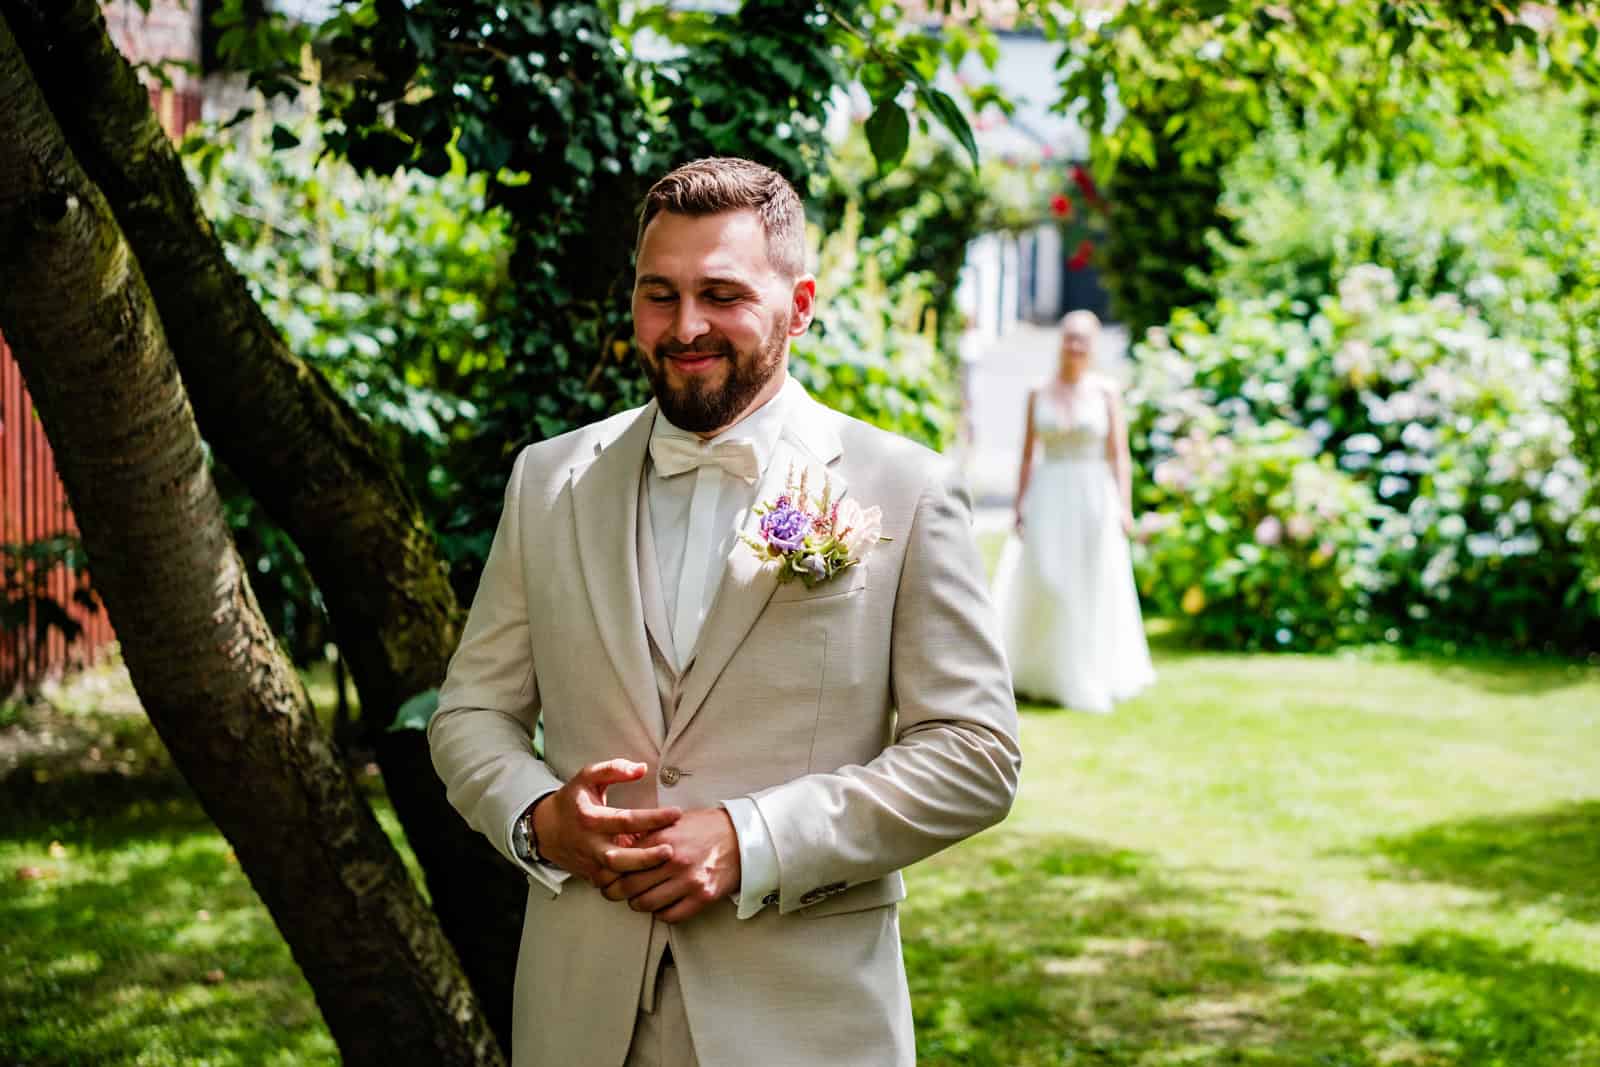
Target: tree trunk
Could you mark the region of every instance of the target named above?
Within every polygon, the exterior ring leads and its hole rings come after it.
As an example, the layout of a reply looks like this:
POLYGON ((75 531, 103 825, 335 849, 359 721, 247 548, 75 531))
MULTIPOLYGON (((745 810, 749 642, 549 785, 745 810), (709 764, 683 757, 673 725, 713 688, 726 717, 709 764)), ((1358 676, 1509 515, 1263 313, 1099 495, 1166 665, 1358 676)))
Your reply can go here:
POLYGON ((177 154, 150 109, 147 92, 107 35, 98 0, 0 0, 37 79, 83 167, 104 193, 147 278, 204 437, 301 550, 327 604, 360 698, 364 732, 375 748, 389 795, 427 879, 433 905, 502 1043, 509 1050, 512 985, 527 887, 524 879, 449 807, 419 731, 386 732, 402 702, 439 684, 458 635, 460 611, 442 558, 415 500, 367 426, 320 375, 291 353, 249 294, 204 217, 177 154))
POLYGON ((503 1061, 449 945, 340 760, 319 730, 305 691, 259 612, 227 527, 191 408, 140 267, 99 189, 79 167, 12 36, 7 18, 0 17, 0 250, 0 318, 53 445, 105 603, 117 627, 130 673, 151 720, 208 812, 227 837, 310 983, 346 1064, 496 1064, 503 1061))

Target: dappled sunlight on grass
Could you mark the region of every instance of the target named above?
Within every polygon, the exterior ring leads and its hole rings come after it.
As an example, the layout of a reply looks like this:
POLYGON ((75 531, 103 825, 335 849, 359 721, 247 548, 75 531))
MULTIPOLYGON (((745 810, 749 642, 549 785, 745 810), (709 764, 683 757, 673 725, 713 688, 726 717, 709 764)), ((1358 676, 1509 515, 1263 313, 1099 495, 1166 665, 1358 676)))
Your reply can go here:
POLYGON ((1074 838, 999 832, 958 848, 918 868, 902 919, 924 1063, 993 1065, 1227 1063, 1310 1064, 1577 1064, 1600 1055, 1592 1020, 1600 1010, 1600 972, 1536 959, 1528 950, 1460 934, 1441 925, 1402 942, 1300 924, 1284 912, 1282 925, 1254 934, 1242 932, 1260 924, 1259 895, 1188 880, 1154 860, 1074 838))
MULTIPOLYGON (((0 736, 0 914, 8 965, 0 974, 0 1062, 36 1065, 283 1065, 336 1064, 338 1056, 307 984, 224 839, 204 814, 130 695, 116 689, 111 713, 99 712, 77 700, 26 708, 0 736)), ((358 767, 355 778, 371 795, 380 823, 398 842, 399 828, 377 778, 358 767)), ((271 812, 263 812, 262 832, 271 832, 271 812)), ((415 858, 404 847, 401 854, 415 874, 415 858)))
MULTIPOLYGON (((1328 657, 1211 654, 1170 647, 1155 621, 1158 683, 1108 717, 1035 707, 1023 710, 1024 788, 1004 825, 913 868, 901 917, 921 1055, 925 1067, 1248 1064, 1317 1067, 1580 1067, 1600 1063, 1600 834, 1600 669, 1554 661, 1439 660, 1372 649, 1328 657)), ((317 1064, 337 1061, 311 995, 260 902, 140 718, 78 711, 0 729, 0 907, 10 967, 0 974, 0 1064, 317 1064)), ((399 835, 378 778, 356 769, 386 831, 399 835)))
POLYGON ((1375 849, 1390 862, 1382 869, 1386 876, 1403 880, 1440 882, 1465 886, 1493 894, 1505 908, 1528 903, 1545 904, 1577 920, 1600 924, 1600 800, 1562 805, 1549 810, 1512 815, 1479 817, 1432 826, 1405 836, 1375 841, 1375 849))
POLYGON ((1335 656, 1244 656, 1177 650, 1157 639, 1158 684, 1106 717, 1036 706, 1023 709, 1024 788, 1005 826, 913 869, 903 919, 924 1064, 1228 1064, 1561 1067, 1600 1062, 1600 924, 1596 912, 1600 728, 1600 670, 1558 661, 1436 660, 1369 649, 1335 656))
POLYGON ((223 841, 190 800, 176 798, 71 826, 39 823, 11 830, 0 844, 0 925, 6 929, 8 967, 0 981, 0 1059, 36 1064, 192 1063, 237 1064, 332 1062, 335 1053, 307 988, 270 919, 223 841))

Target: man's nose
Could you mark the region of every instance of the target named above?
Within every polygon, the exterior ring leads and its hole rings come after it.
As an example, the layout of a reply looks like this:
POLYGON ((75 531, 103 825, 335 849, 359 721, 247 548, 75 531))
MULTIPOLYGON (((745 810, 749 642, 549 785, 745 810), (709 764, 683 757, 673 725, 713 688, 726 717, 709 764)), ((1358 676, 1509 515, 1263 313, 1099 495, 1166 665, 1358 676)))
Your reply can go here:
POLYGON ((698 303, 689 299, 682 299, 679 303, 678 310, 673 322, 672 331, 674 339, 682 343, 690 343, 707 333, 709 329, 709 324, 698 303))

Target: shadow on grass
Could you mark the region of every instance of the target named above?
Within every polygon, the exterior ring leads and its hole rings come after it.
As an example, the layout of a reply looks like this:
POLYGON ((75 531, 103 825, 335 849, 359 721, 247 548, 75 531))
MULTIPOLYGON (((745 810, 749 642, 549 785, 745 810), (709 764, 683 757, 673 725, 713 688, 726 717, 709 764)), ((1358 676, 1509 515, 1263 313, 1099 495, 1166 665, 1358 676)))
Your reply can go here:
POLYGON ((1028 1067, 1046 1064, 1307 1064, 1353 1067, 1497 1063, 1531 1067, 1583 1062, 1600 1051, 1592 1021, 1600 1011, 1600 973, 1530 959, 1524 952, 1441 928, 1407 943, 1386 946, 1305 925, 1305 919, 1248 887, 1199 886, 1175 880, 1146 857, 1071 838, 992 834, 917 867, 902 919, 922 1063, 935 1067, 1028 1067), (1232 927, 1260 929, 1263 916, 1284 924, 1258 937, 1232 927))
MULTIPOLYGON (((1448 652, 1441 649, 1416 649, 1380 644, 1349 646, 1330 653, 1292 653, 1288 655, 1349 657, 1356 663, 1401 663, 1419 666, 1444 681, 1499 695, 1537 695, 1585 685, 1600 685, 1600 655, 1591 655, 1587 661, 1550 654, 1506 654, 1474 648, 1448 652)), ((1188 659, 1202 659, 1213 663, 1218 656, 1272 656, 1281 654, 1266 651, 1250 652, 1207 645, 1195 638, 1185 619, 1146 617, 1146 633, 1149 646, 1165 671, 1181 666, 1188 659)))
POLYGON ((0 835, 11 839, 28 832, 51 832, 51 827, 86 819, 118 816, 175 800, 188 802, 192 795, 144 714, 69 713, 43 703, 27 706, 18 721, 0 731, 0 835))
POLYGON ((1488 693, 1507 695, 1535 695, 1600 682, 1600 671, 1594 664, 1543 656, 1506 657, 1479 653, 1464 652, 1450 657, 1417 655, 1405 657, 1427 666, 1439 678, 1457 684, 1468 685, 1488 693))
POLYGON ((1480 817, 1433 826, 1405 836, 1378 839, 1372 847, 1388 861, 1384 875, 1395 879, 1446 882, 1496 894, 1506 904, 1545 904, 1581 921, 1600 922, 1600 801, 1585 801, 1535 813, 1480 817))
MULTIPOLYGON (((6 966, 0 969, 0 1065, 210 1064, 216 1067, 336 1063, 338 1057, 307 986, 272 920, 144 716, 71 713, 37 705, 0 733, 0 929, 4 931, 6 966)), ((381 779, 363 775, 359 785, 374 800, 382 794, 381 779)), ((262 832, 270 832, 270 813, 263 813, 262 832)))
MULTIPOLYGON (((75 824, 51 823, 65 849, 38 860, 32 878, 0 881, 0 928, 5 929, 7 965, 0 973, 0 1062, 36 1065, 166 1063, 244 1064, 333 1062, 334 1052, 311 995, 275 927, 219 836, 193 802, 177 797, 121 799, 120 813, 91 817, 75 824)), ((17 856, 16 834, 0 845, 17 856)))

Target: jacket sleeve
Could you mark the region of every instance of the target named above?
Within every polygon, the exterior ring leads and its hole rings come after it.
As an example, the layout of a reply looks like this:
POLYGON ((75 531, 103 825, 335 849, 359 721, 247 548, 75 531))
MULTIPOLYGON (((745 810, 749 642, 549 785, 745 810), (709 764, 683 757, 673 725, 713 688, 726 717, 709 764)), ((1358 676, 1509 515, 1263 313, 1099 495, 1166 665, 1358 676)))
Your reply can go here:
POLYGON ((511 830, 515 821, 536 799, 564 784, 534 752, 533 739, 540 708, 525 589, 519 499, 528 453, 525 449, 514 464, 502 513, 458 647, 452 656, 427 733, 433 765, 446 786, 448 801, 507 858, 554 890, 546 873, 522 862, 511 850, 511 830))
POLYGON ((908 536, 892 620, 890 670, 897 721, 892 742, 867 764, 807 775, 753 795, 776 847, 780 867, 779 908, 784 914, 897 870, 1002 820, 1009 811, 1018 785, 1021 762, 1015 699, 972 530, 969 497, 948 470, 923 489, 908 536))

